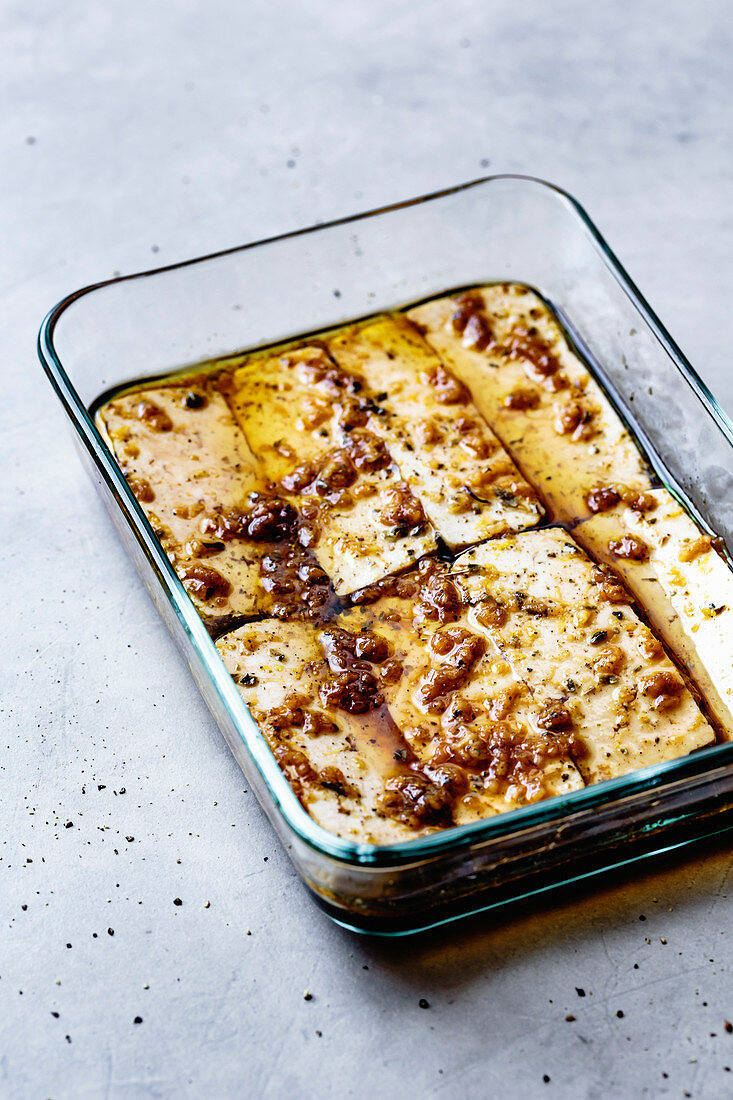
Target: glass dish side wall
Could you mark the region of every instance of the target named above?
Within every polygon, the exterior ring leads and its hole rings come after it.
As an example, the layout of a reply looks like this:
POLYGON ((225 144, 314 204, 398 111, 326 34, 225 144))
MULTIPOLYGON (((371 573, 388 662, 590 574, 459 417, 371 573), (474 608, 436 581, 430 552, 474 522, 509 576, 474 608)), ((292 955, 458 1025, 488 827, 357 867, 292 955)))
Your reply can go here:
POLYGON ((562 822, 546 823, 447 852, 394 869, 391 874, 372 868, 325 867, 319 860, 318 883, 309 878, 307 859, 300 862, 300 870, 320 906, 334 919, 353 930, 389 935, 415 932, 623 867, 654 855, 680 848, 733 830, 733 775, 728 765, 702 775, 692 775, 658 791, 647 790, 624 799, 568 815, 562 822))
POLYGON ((507 279, 529 283, 538 289, 585 344, 633 426, 666 467, 665 479, 679 485, 705 520, 730 542, 733 529, 730 427, 714 406, 704 406, 698 383, 628 284, 571 200, 545 183, 499 176, 414 203, 152 273, 104 284, 75 296, 56 311, 42 337, 42 357, 79 433, 85 459, 119 530, 228 741, 311 889, 355 924, 394 917, 396 900, 414 927, 421 925, 420 908, 434 911, 450 892, 459 909, 472 910, 479 890, 485 906, 502 893, 525 893, 533 870, 545 868, 554 880, 572 877, 571 858, 589 843, 601 864, 600 839, 629 835, 629 828, 614 813, 624 799, 642 798, 629 819, 645 825, 649 849, 660 843, 651 836, 674 804, 671 821, 703 816, 726 803, 729 746, 653 769, 649 780, 633 776, 578 793, 582 798, 530 807, 482 827, 450 831, 432 845, 413 841, 398 852, 330 843, 296 803, 162 552, 151 546, 149 528, 124 483, 114 488, 105 472, 112 460, 84 410, 103 392, 133 378, 151 377, 208 359, 275 342, 439 293, 447 288, 507 279), (686 776, 687 788, 673 790, 677 776, 686 776), (698 776, 694 795, 689 777, 698 776))

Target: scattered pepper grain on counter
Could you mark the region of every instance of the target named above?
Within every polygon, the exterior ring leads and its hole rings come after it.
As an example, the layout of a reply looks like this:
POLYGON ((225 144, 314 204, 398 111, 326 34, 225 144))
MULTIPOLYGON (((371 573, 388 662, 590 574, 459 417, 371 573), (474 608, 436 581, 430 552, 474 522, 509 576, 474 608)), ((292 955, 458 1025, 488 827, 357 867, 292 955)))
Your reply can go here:
POLYGON ((274 348, 237 355, 145 384, 129 385, 108 399, 95 415, 126 479, 297 797, 317 823, 342 837, 379 844, 399 842, 491 816, 699 749, 725 737, 732 723, 733 651, 719 643, 733 616, 733 575, 717 544, 658 482, 624 423, 540 296, 520 284, 498 284, 463 291, 274 348))

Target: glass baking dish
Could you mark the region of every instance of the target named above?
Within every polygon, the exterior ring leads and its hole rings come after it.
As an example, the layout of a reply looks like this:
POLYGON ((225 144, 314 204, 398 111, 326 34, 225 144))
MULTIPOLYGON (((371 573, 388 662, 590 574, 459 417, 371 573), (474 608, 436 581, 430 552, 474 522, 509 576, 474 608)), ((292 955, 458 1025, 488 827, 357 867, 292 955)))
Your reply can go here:
POLYGON ((733 548, 733 427, 622 268, 585 212, 568 194, 545 182, 521 176, 494 176, 411 201, 172 266, 87 287, 66 298, 45 318, 38 341, 41 361, 71 421, 78 450, 124 542, 230 746, 313 896, 334 919, 351 929, 387 934, 409 933, 629 863, 733 826, 733 741, 489 819, 400 844, 381 847, 342 840, 316 824, 299 803, 237 691, 208 634, 89 413, 101 396, 129 380, 153 377, 227 355, 275 343, 471 285, 512 280, 533 286, 552 306, 646 450, 661 479, 679 495, 702 523, 733 548))

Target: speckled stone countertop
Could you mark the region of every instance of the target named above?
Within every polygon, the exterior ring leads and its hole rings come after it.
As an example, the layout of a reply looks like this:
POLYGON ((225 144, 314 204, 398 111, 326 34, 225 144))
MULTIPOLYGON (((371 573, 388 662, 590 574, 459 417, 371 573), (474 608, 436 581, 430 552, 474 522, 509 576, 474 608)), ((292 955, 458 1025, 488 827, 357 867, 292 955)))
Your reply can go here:
POLYGON ((406 941, 387 943, 356 937, 331 924, 311 903, 228 751, 88 483, 33 349, 38 324, 53 302, 80 285, 390 202, 493 171, 527 172, 564 185, 584 203, 689 357, 729 410, 733 409, 731 278, 733 274, 731 12, 725 0, 694 6, 675 0, 589 5, 576 0, 326 3, 166 0, 155 5, 7 0, 0 13, 3 100, 0 184, 3 399, 0 405, 4 542, 0 884, 0 1095, 8 1098, 353 1097, 379 1096, 722 1097, 733 1094, 733 941, 733 861, 730 838, 564 896, 406 941))

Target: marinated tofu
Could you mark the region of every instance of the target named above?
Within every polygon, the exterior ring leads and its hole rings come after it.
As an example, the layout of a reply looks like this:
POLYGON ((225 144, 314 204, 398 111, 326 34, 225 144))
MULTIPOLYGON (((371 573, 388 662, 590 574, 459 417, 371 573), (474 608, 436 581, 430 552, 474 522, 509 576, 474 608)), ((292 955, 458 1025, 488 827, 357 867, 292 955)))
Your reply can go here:
POLYGON ((733 572, 712 541, 667 491, 655 487, 641 452, 542 299, 523 286, 501 284, 455 294, 275 348, 231 357, 193 372, 118 393, 98 410, 97 419, 130 485, 296 796, 317 824, 346 839, 385 846, 495 816, 703 748, 733 729, 733 572))
POLYGON ((222 395, 205 384, 185 386, 162 386, 121 395, 102 407, 100 421, 131 488, 202 617, 209 627, 227 623, 232 617, 255 614, 266 603, 259 581, 259 547, 248 540, 225 540, 217 529, 209 530, 209 520, 224 513, 238 513, 249 506, 248 495, 259 489, 255 460, 222 395))
MULTIPOLYGON (((464 824, 583 787, 583 781, 572 759, 572 738, 549 736, 531 726, 529 694, 500 654, 470 624, 449 576, 438 567, 416 578, 416 595, 383 597, 372 604, 354 608, 339 618, 339 626, 358 638, 365 632, 377 633, 389 641, 389 662, 383 687, 387 708, 407 747, 406 760, 413 762, 426 778, 449 798, 450 822, 464 824), (449 612, 436 612, 434 596, 452 591, 449 612)), ((388 786, 385 810, 419 826, 425 809, 419 789, 398 776, 388 786)))
POLYGON ((200 376, 190 385, 173 385, 123 394, 104 406, 97 416, 131 487, 197 610, 212 633, 220 633, 238 620, 264 614, 287 618, 315 618, 326 612, 333 593, 327 574, 319 567, 311 552, 297 541, 298 515, 288 502, 266 491, 257 461, 231 413, 215 377, 200 376))
POLYGON ((300 800, 317 823, 343 837, 381 844, 399 842, 414 836, 413 830, 393 817, 379 813, 379 801, 387 780, 409 770, 395 754, 405 745, 386 712, 376 679, 365 672, 348 680, 331 671, 324 646, 312 626, 296 622, 284 623, 268 621, 246 624, 217 641, 217 647, 278 762, 300 800))
POLYGON ((450 548, 460 548, 495 535, 536 525, 543 512, 534 490, 521 475, 504 448, 482 418, 465 386, 444 367, 440 359, 406 318, 396 315, 342 329, 327 339, 328 352, 339 365, 381 387, 373 396, 373 406, 368 409, 367 428, 387 444, 413 494, 417 497, 434 528, 450 548))
POLYGON ((613 574, 592 562, 565 529, 548 528, 486 543, 458 557, 453 568, 456 583, 471 608, 468 620, 496 645, 515 675, 531 695, 533 706, 532 723, 536 729, 559 734, 573 731, 582 747, 573 757, 587 783, 608 779, 633 769, 680 756, 715 741, 715 733, 657 638, 628 605, 626 592, 613 574))
POLYGON ((650 475, 636 445, 604 393, 569 346, 563 332, 543 301, 524 286, 501 284, 481 288, 421 304, 407 313, 445 364, 471 392, 476 405, 528 479, 547 502, 553 520, 571 524, 592 513, 586 496, 599 486, 614 484, 629 496, 649 489, 650 475))
POLYGON ((320 346, 305 346, 270 355, 247 358, 235 373, 231 404, 235 415, 260 463, 261 477, 297 509, 302 519, 299 542, 309 548, 331 579, 339 596, 369 584, 386 574, 405 568, 435 549, 435 534, 418 499, 413 495, 385 442, 368 429, 366 410, 372 405, 361 379, 340 369, 320 346))
POLYGON ((611 565, 618 572, 664 642, 686 668, 701 691, 713 716, 725 730, 733 727, 733 653, 730 643, 733 632, 733 574, 727 562, 717 550, 713 540, 699 528, 686 510, 664 488, 649 492, 644 511, 618 505, 577 526, 576 536, 598 559, 611 565))

